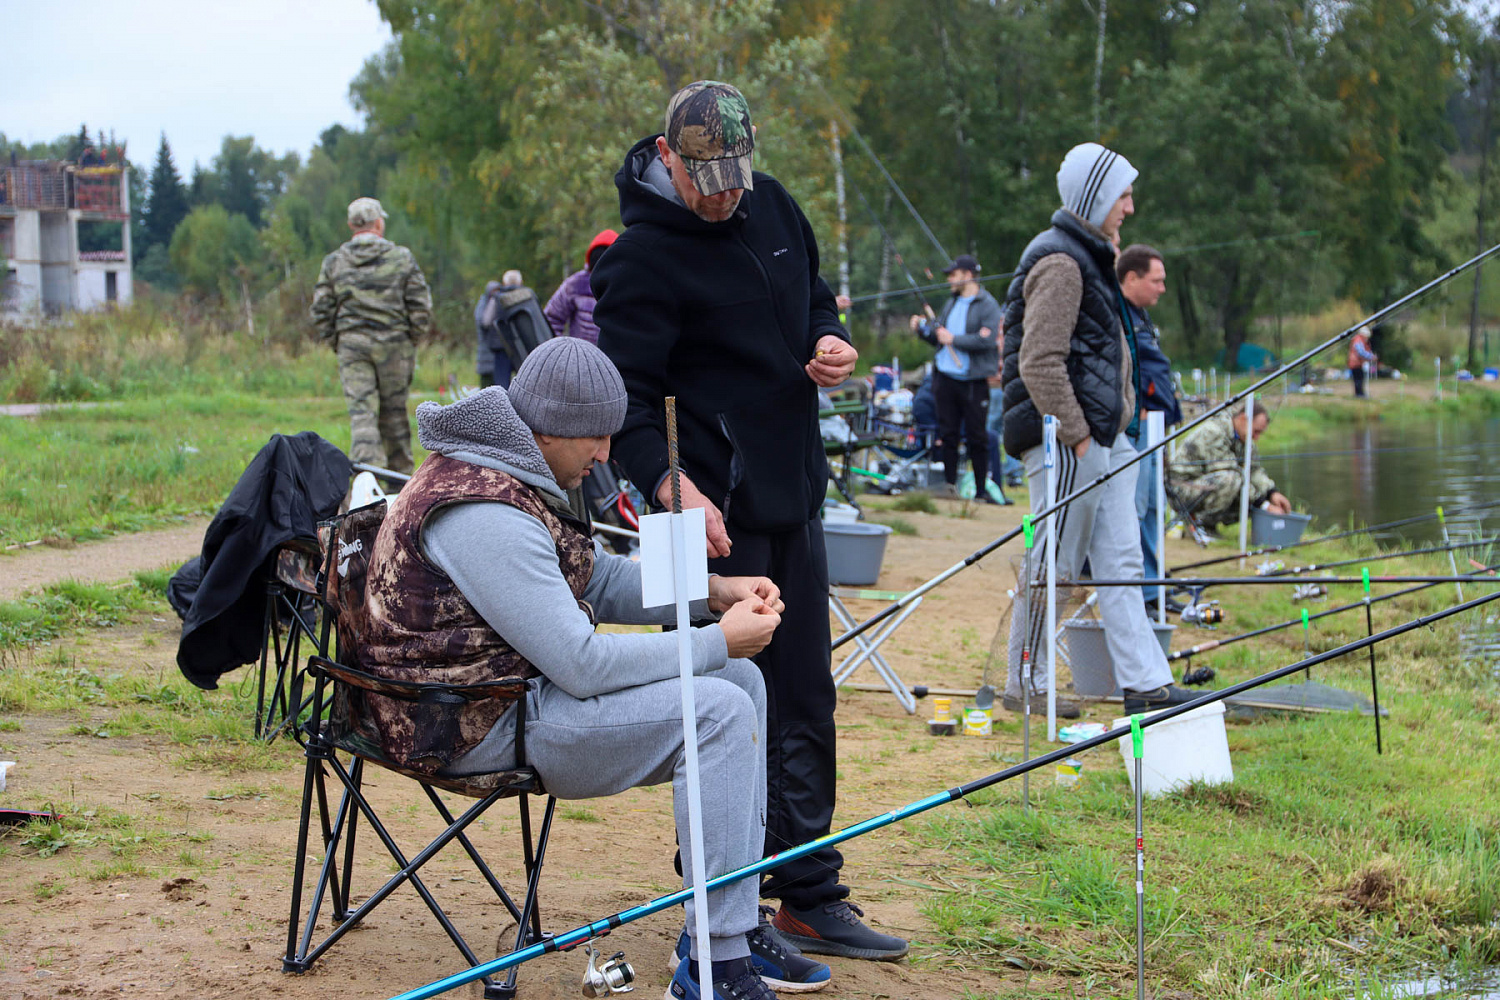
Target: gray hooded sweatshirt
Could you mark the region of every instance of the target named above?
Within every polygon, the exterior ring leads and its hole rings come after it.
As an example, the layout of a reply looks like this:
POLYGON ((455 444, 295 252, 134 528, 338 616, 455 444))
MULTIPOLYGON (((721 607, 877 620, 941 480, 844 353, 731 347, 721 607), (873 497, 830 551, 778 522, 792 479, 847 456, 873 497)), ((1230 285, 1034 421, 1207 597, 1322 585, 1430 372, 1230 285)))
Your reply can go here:
MULTIPOLYGON (((672 633, 598 633, 563 578, 552 536, 538 519, 500 502, 469 502, 446 507, 432 515, 421 534, 423 555, 449 576, 484 619, 553 684, 575 698, 583 699, 678 676, 677 639, 672 633)), ((507 473, 565 504, 566 494, 555 481, 532 434, 516 413, 504 389, 493 386, 448 407, 426 401, 417 408, 419 440, 429 451, 507 473)), ((676 620, 673 606, 642 609, 640 565, 625 557, 607 553, 595 542, 595 569, 583 595, 599 622, 632 625, 664 625, 676 620)), ((723 668, 727 657, 726 639, 717 624, 692 630, 693 668, 696 675, 723 668)), ((695 602, 692 615, 699 620, 710 616, 705 602, 695 602)))

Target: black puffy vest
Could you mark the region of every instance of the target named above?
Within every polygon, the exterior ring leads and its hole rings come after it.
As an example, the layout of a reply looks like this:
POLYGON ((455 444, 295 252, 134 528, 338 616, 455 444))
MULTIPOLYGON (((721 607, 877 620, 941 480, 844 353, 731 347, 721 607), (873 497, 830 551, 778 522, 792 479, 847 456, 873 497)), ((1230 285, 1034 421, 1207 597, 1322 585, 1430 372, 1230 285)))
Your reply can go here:
POLYGON ((1024 333, 1025 312, 1024 285, 1030 270, 1042 257, 1063 252, 1076 261, 1083 279, 1083 293, 1066 368, 1093 439, 1108 448, 1119 433, 1123 406, 1121 353, 1122 349, 1119 288, 1114 269, 1115 252, 1108 242, 1089 232, 1073 213, 1060 209, 1053 214, 1051 227, 1034 238, 1024 251, 1008 289, 1004 310, 1002 377, 1004 408, 1003 439, 1006 452, 1018 458, 1026 451, 1042 443, 1042 417, 1019 373, 1019 356, 1024 333))

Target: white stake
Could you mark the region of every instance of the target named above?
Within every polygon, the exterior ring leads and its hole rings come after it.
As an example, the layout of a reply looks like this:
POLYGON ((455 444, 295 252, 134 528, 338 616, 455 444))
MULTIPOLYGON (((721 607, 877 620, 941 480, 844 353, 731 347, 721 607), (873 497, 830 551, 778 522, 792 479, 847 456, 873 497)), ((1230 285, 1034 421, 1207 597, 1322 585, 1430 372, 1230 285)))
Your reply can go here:
MULTIPOLYGON (((671 540, 682 719, 687 783, 691 865, 700 996, 713 998, 710 933, 703 840, 703 827, 690 616, 689 567, 685 525, 680 500, 675 397, 667 397, 666 404, 672 487, 671 540)), ((706 562, 706 549, 699 547, 693 556, 706 562)))
MULTIPOLYGON (((1047 696, 1047 729, 1049 741, 1056 741, 1056 552, 1057 537, 1055 528, 1058 518, 1054 516, 1048 519, 1044 527, 1044 553, 1047 581, 1046 602, 1047 696)), ((1055 416, 1045 415, 1044 422, 1045 503, 1049 508, 1055 504, 1057 484, 1056 478, 1057 420, 1055 416)))
MULTIPOLYGON (((1164 488, 1166 460, 1162 450, 1152 455, 1154 480, 1150 487, 1154 490, 1156 519, 1155 526, 1157 562, 1156 571, 1159 577, 1165 577, 1165 492, 1164 488)), ((1165 414, 1161 411, 1147 411, 1147 447, 1154 447, 1162 442, 1165 432, 1165 414)), ((1158 586, 1158 623, 1166 625, 1166 588, 1158 586)))
MULTIPOLYGON (((1243 477, 1240 505, 1239 552, 1246 552, 1250 513, 1250 487, 1254 433, 1254 407, 1255 393, 1246 394, 1244 411, 1246 419, 1243 477)), ((1245 565, 1242 558, 1241 566, 1245 565)))

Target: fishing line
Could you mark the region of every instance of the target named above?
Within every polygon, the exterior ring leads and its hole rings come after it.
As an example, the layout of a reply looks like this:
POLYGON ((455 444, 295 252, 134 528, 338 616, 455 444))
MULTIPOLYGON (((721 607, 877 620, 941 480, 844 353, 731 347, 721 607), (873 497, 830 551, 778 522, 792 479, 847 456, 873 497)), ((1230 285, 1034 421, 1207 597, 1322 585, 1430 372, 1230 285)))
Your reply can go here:
MULTIPOLYGON (((1456 549, 1485 546, 1500 540, 1500 536, 1492 536, 1475 540, 1410 550, 1397 551, 1318 564, 1281 568, 1256 575, 1267 577, 1288 577, 1303 573, 1377 561, 1437 553, 1453 553, 1456 549)), ((1454 576, 1458 575, 1455 566, 1450 569, 1454 576)))
MULTIPOLYGON (((833 846, 893 824, 1003 782, 1129 735, 1132 727, 1122 726, 916 801, 716 877, 705 883, 709 892, 757 875, 826 847, 833 846)), ((552 952, 565 951, 619 927, 685 902, 692 894, 692 888, 686 888, 618 912, 396 996, 392 1000, 423 1000, 552 952)), ((1500 591, 1404 623, 1219 690, 1206 693, 1191 701, 1138 717, 1142 730, 1174 719, 1186 713, 1337 658, 1481 606, 1500 597, 1500 591)))
MULTIPOLYGON (((1034 522, 1046 518, 1088 492, 1154 453, 1286 372, 1345 340, 1363 326, 1376 323, 1430 291, 1442 285, 1499 252, 1500 244, 1496 244, 1351 326, 1253 383, 1238 395, 1207 411, 1155 444, 1138 451, 1115 468, 1109 470, 1087 484, 1033 515, 1034 522)), ((832 645, 835 649, 900 611, 905 606, 1018 536, 1022 530, 1018 527, 1008 531, 928 582, 915 589, 833 640, 832 645)), ((1138 585, 1146 581, 1133 581, 1138 585)))

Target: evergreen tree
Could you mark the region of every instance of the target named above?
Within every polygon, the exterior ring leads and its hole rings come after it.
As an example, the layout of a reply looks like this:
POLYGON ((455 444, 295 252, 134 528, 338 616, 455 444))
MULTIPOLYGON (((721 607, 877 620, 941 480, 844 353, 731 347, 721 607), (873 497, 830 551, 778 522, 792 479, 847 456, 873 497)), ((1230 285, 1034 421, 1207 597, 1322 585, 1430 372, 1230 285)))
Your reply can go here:
POLYGON ((142 254, 153 245, 169 246, 175 229, 189 211, 187 194, 174 163, 168 140, 162 134, 155 165, 150 176, 148 197, 143 212, 141 250, 142 254))

